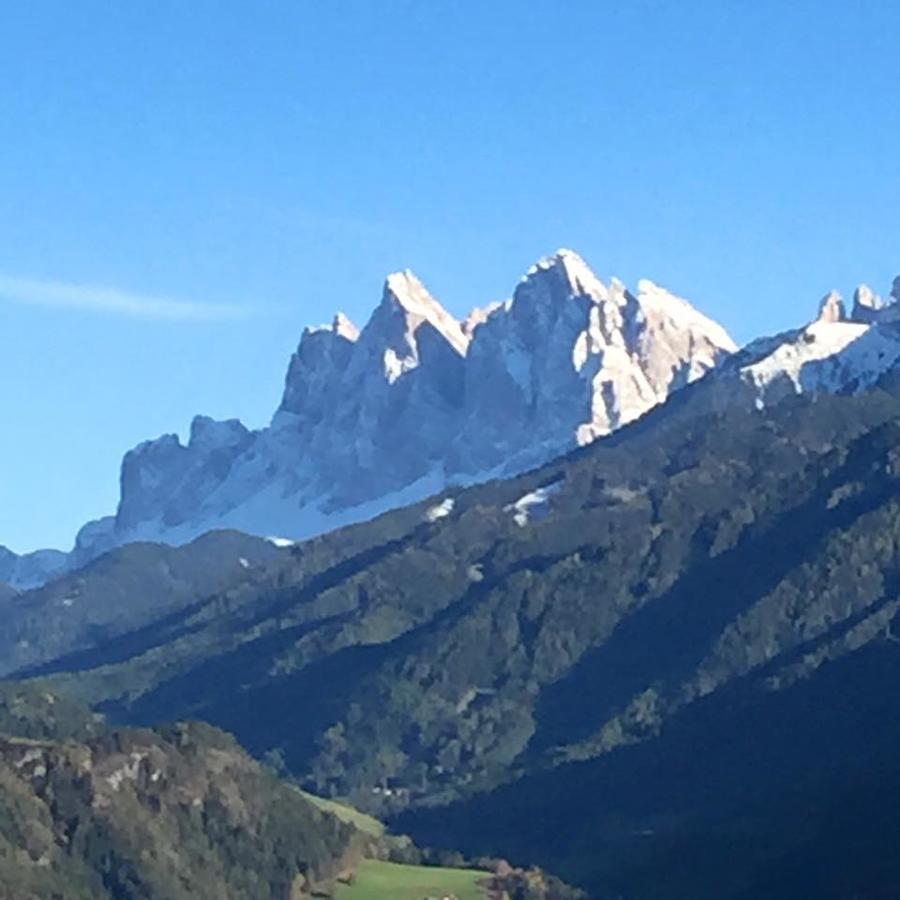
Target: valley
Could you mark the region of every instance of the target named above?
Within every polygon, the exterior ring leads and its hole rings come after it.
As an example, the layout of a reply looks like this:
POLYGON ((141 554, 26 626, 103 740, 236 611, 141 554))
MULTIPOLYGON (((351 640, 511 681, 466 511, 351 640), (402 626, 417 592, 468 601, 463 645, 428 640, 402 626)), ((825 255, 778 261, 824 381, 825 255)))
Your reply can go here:
MULTIPOLYGON (((721 898, 829 893, 803 866, 812 845, 841 846, 849 824, 875 841, 870 820, 894 827, 881 797, 895 782, 885 761, 898 746, 894 710, 878 685, 895 677, 894 620, 900 608, 900 378, 893 369, 893 307, 879 307, 883 320, 851 323, 832 297, 813 326, 750 345, 619 428, 523 472, 453 485, 369 519, 296 542, 215 529, 185 543, 127 542, 36 588, 9 590, 1 606, 0 672, 13 683, 89 706, 116 728, 170 728, 163 722, 201 720, 230 734, 317 809, 368 844, 350 878, 327 888, 347 899, 446 891, 461 898, 491 893, 473 872, 511 860, 508 890, 559 900, 577 896, 647 898, 702 895, 713 882, 721 898), (856 811, 839 808, 851 783, 856 811), (835 806, 818 807, 822 785, 835 806)), ((839 849, 829 883, 883 888, 895 874, 878 853, 848 871, 849 857, 839 849)), ((584 289, 567 260, 538 269, 525 280, 565 277, 570 290, 584 289)))

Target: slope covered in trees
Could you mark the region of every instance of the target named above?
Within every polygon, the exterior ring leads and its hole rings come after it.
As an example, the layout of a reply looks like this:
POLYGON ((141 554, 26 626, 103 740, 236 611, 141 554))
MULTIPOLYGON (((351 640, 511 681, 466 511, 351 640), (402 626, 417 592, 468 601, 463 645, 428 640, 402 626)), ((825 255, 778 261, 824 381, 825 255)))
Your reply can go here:
POLYGON ((298 896, 317 882, 331 878, 361 855, 364 839, 358 830, 316 807, 297 792, 268 774, 223 733, 203 724, 183 724, 147 729, 110 729, 63 698, 12 686, 3 689, 0 701, 0 895, 11 900, 183 898, 278 900, 298 896))
MULTIPOLYGON (((469 852, 508 852, 516 858, 556 865, 562 875, 594 886, 629 875, 608 872, 608 856, 587 851, 637 828, 627 805, 638 797, 606 789, 648 771, 659 775, 659 795, 691 779, 661 765, 707 743, 721 763, 722 801, 692 832, 665 799, 646 809, 675 829, 638 828, 671 836, 674 861, 681 841, 706 843, 732 801, 739 806, 752 757, 782 745, 751 742, 780 707, 820 691, 821 723, 792 710, 783 718, 812 735, 841 730, 840 672, 850 672, 862 697, 883 690, 864 660, 897 651, 890 627, 900 602, 900 389, 891 378, 863 394, 790 399, 770 409, 697 412, 693 388, 619 434, 519 478, 454 492, 311 541, 252 567, 224 589, 179 605, 127 635, 23 673, 54 689, 64 685, 122 720, 141 723, 190 714, 230 729, 257 754, 273 753, 318 792, 344 796, 388 816, 418 809, 402 821, 432 842, 454 847, 470 836, 469 852), (577 859, 556 850, 539 823, 567 835, 566 823, 586 837, 577 859), (453 811, 475 802, 482 828, 473 829, 453 811), (427 809, 457 803, 431 818, 427 809), (744 735, 736 726, 762 723, 744 735)), ((761 815, 759 842, 785 849, 775 805, 761 815)), ((875 715, 860 720, 858 736, 890 755, 892 734, 873 731, 875 715)), ((762 784, 758 797, 778 798, 778 779, 762 784)), ((851 744, 837 741, 835 753, 851 753, 851 744)))

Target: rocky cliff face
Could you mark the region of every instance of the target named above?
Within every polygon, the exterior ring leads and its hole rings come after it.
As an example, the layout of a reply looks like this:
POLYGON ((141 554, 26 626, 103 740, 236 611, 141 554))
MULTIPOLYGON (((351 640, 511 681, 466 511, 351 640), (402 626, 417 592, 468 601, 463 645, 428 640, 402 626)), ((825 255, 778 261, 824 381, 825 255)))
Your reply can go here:
POLYGON ((387 278, 380 302, 361 331, 340 312, 329 327, 305 330, 288 369, 283 397, 269 427, 253 433, 236 420, 218 422, 198 415, 185 445, 173 434, 143 443, 125 455, 121 472, 121 498, 116 514, 84 526, 70 555, 47 551, 23 557, 0 553, 0 581, 27 588, 88 561, 115 546, 141 539, 181 544, 212 528, 233 528, 254 534, 298 540, 371 516, 455 484, 519 472, 617 430, 714 369, 683 398, 699 411, 736 404, 762 407, 799 392, 853 392, 870 385, 900 360, 900 277, 884 301, 864 284, 855 291, 850 313, 837 291, 823 297, 816 320, 806 327, 752 342, 738 353, 727 333, 686 301, 643 279, 633 292, 616 279, 603 283, 576 253, 564 249, 529 268, 509 300, 474 310, 462 323, 452 317, 409 270, 387 278))
POLYGON ((85 525, 68 560, 53 564, 79 566, 114 546, 143 538, 181 544, 212 528, 235 528, 255 534, 301 539, 427 495, 449 483, 520 471, 629 423, 682 386, 706 373, 736 348, 724 330, 685 301, 644 280, 634 294, 618 281, 603 283, 577 254, 563 249, 530 268, 509 301, 475 311, 462 323, 452 317, 409 270, 387 277, 379 305, 361 331, 340 313, 328 328, 306 329, 289 366, 283 397, 269 428, 252 433, 239 422, 196 417, 186 445, 170 434, 142 444, 125 455, 121 472, 121 499, 115 515, 85 525))
POLYGON ((505 474, 539 463, 575 444, 585 444, 628 423, 667 398, 670 392, 705 374, 736 348, 725 331, 686 302, 647 281, 640 281, 635 295, 617 280, 603 284, 578 255, 565 249, 533 266, 518 286, 511 302, 492 311, 475 331, 466 366, 466 405, 460 437, 455 441, 450 457, 452 468, 471 473, 500 465, 505 474))

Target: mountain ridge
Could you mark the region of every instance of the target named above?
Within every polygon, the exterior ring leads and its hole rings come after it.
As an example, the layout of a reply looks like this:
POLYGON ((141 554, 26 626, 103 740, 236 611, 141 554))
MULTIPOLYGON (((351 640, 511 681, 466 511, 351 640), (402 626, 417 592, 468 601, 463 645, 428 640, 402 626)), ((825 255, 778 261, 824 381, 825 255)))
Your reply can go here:
POLYGON ((510 301, 475 311, 462 323, 448 313, 409 269, 387 277, 380 302, 362 330, 339 312, 329 328, 305 329, 288 369, 282 399, 269 427, 253 432, 236 420, 217 421, 197 415, 184 445, 174 433, 144 442, 125 454, 121 471, 121 496, 116 514, 84 525, 67 558, 56 552, 0 561, 0 578, 18 587, 32 587, 126 542, 147 540, 183 543, 212 528, 233 528, 257 535, 302 539, 426 496, 445 486, 523 470, 620 427, 719 363, 735 346, 723 329, 682 300, 643 280, 634 295, 615 279, 606 286, 574 251, 562 250, 535 263, 520 281, 510 301))
MULTIPOLYGON (((771 858, 781 858, 791 880, 809 878, 793 859, 795 809, 784 809, 783 780, 805 771, 810 746, 841 725, 842 705, 832 715, 826 698, 848 671, 862 732, 841 734, 796 790, 804 803, 815 799, 816 778, 840 785, 829 765, 845 766, 866 780, 876 778, 857 756, 871 734, 884 734, 883 758, 900 745, 892 719, 882 728, 879 667, 896 672, 896 619, 900 612, 900 373, 893 371, 860 393, 787 396, 758 410, 752 403, 694 411, 707 389, 702 380, 606 440, 591 443, 524 475, 452 491, 292 547, 235 574, 206 598, 178 601, 170 614, 95 646, 12 675, 31 678, 37 691, 72 692, 124 722, 147 725, 173 715, 201 717, 233 732, 258 758, 273 752, 316 793, 344 797, 409 829, 414 839, 534 860, 600 896, 668 897, 640 876, 642 859, 688 884, 677 896, 751 897, 771 858), (759 777, 760 797, 746 789, 748 760, 731 745, 745 708, 751 722, 778 721, 778 733, 753 738, 761 759, 777 759, 786 742, 799 749, 784 772, 759 777), (665 853, 671 843, 708 854, 703 866, 687 871, 665 853), (716 747, 716 766, 695 759, 694 746, 716 747), (789 721, 810 722, 802 743, 784 730, 789 721), (709 841, 726 822, 737 843, 709 841), (802 698, 818 697, 813 721, 802 698), (729 866, 729 853, 738 853, 742 872, 729 866), (702 792, 703 803, 693 804, 692 785, 702 792)), ((105 587, 83 592, 84 604, 102 602, 105 587)), ((834 858, 844 878, 854 879, 851 859, 834 858)), ((105 560, 135 552, 124 546, 105 560)), ((870 784, 865 804, 878 801, 870 784)))
POLYGON ((448 313, 409 269, 387 277, 380 302, 361 331, 340 312, 329 326, 305 329, 288 368, 282 399, 268 427, 252 432, 239 421, 194 417, 186 444, 173 433, 143 442, 124 455, 121 471, 121 496, 116 514, 84 525, 70 554, 50 550, 18 556, 0 547, 0 582, 28 589, 81 566, 114 547, 136 540, 183 544, 210 529, 232 529, 297 541, 377 515, 445 489, 526 471, 570 449, 602 438, 668 401, 689 383, 701 386, 690 395, 697 412, 737 404, 760 408, 797 393, 864 390, 900 360, 900 276, 884 301, 865 284, 856 289, 850 314, 839 292, 831 291, 820 301, 818 315, 809 325, 753 341, 738 351, 725 331, 686 301, 641 278, 634 294, 615 278, 604 284, 576 252, 564 249, 537 262, 523 276, 510 300, 474 310, 462 323, 448 313))

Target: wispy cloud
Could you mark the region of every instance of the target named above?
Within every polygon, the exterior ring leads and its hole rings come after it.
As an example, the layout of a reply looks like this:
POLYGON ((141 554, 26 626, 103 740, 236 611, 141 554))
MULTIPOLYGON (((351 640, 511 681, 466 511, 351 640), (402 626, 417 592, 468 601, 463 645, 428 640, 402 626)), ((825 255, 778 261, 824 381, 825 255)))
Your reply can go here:
POLYGON ((192 301, 160 296, 140 294, 112 287, 15 277, 0 275, 0 299, 35 306, 87 311, 135 318, 183 322, 209 322, 247 318, 251 313, 250 307, 237 304, 192 301))

